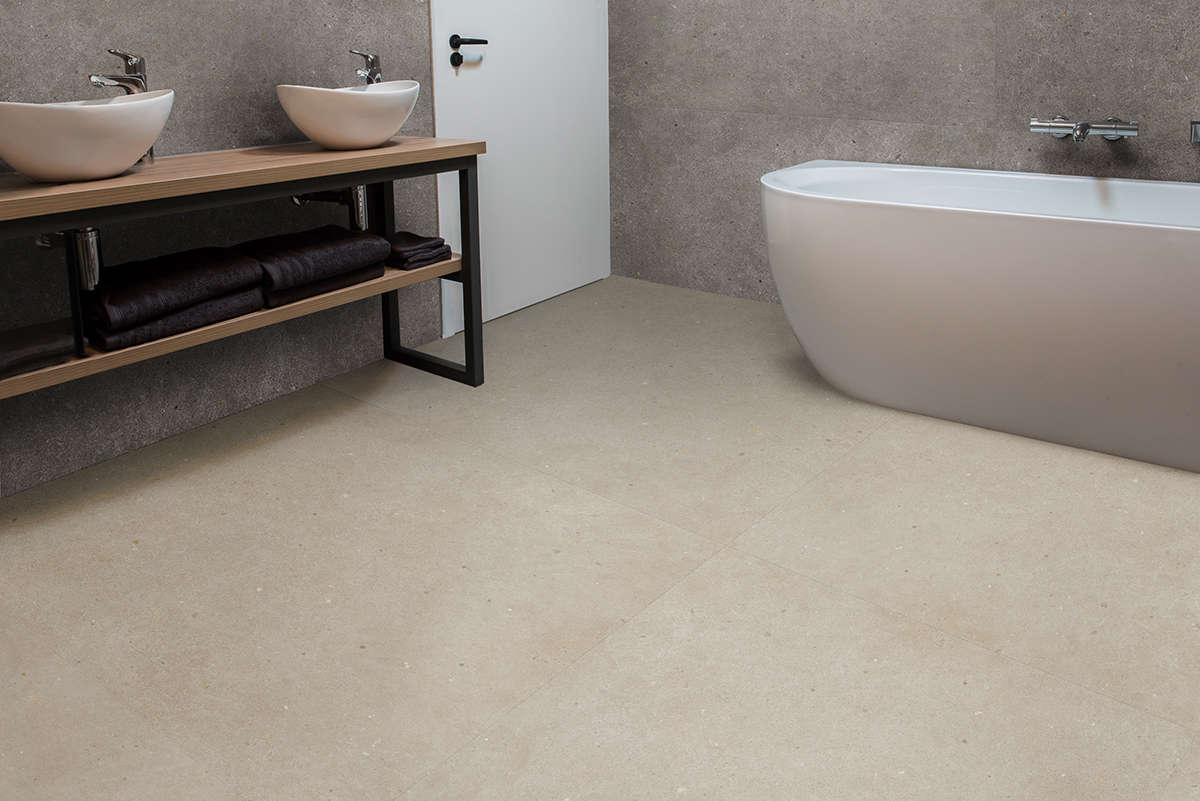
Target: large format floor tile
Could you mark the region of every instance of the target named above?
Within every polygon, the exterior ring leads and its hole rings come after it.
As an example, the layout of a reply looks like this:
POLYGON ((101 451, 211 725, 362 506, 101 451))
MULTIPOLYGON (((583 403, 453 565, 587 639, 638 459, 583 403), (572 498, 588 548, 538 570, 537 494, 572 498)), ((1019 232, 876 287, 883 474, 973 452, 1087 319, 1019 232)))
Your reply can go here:
POLYGON ((6 501, 0 580, 0 607, 245 798, 392 799, 674 584, 714 551, 715 543, 320 387, 315 387, 6 501))
POLYGON ((779 307, 613 277, 493 322, 486 327, 487 382, 475 391, 446 392, 441 380, 382 362, 326 382, 328 386, 720 542, 738 535, 896 413, 845 398, 823 382, 803 357, 779 307))
POLYGON ((407 801, 442 799, 678 799, 977 799, 1158 801, 1195 733, 730 549, 722 552, 404 796, 407 801))
POLYGON ((1200 796, 1200 734, 1194 741, 1193 747, 1188 756, 1183 759, 1161 801, 1192 801, 1200 796))
POLYGON ((0 798, 13 801, 35 801, 41 799, 71 799, 79 801, 119 801, 156 798, 183 801, 235 801, 239 797, 129 711, 4 615, 0 616, 0 798))
MULTIPOLYGON (((1200 476, 883 409, 840 396, 811 371, 778 308, 617 277, 487 324, 487 383, 477 390, 392 364, 373 365, 0 502, 0 798, 42 801, 64 798, 408 801, 529 798, 964 799, 1193 801, 1200 778, 1200 599, 1195 586, 1200 476)), ((461 337, 429 348, 455 358, 461 337)))
POLYGON ((1200 503, 1199 475, 912 415, 900 415, 736 541, 737 548, 1185 726, 1200 729, 1200 568, 1196 516, 1200 503))

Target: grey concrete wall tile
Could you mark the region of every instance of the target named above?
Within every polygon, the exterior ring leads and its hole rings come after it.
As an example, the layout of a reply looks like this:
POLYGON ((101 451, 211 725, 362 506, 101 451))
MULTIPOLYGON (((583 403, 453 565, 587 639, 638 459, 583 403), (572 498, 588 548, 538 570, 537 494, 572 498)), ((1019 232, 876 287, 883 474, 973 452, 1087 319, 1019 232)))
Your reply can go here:
POLYGON ((996 135, 991 128, 949 127, 867 121, 615 106, 611 110, 612 272, 678 286, 778 303, 769 267, 761 224, 759 178, 767 172, 818 158, 981 168, 991 168, 996 135))
POLYGON ((1004 130, 1027 130, 1029 117, 1048 118, 1060 113, 1072 119, 1104 119, 1110 116, 1138 120, 1145 126, 1139 137, 1187 137, 1188 114, 1200 114, 1200 93, 1193 49, 1200 31, 1200 17, 1194 4, 1159 0, 1113 0, 1100 4, 1048 4, 1034 0, 1005 0, 998 11, 999 42, 997 60, 998 126, 1004 130))
POLYGON ((828 120, 638 107, 613 107, 610 120, 613 273, 707 291, 778 302, 769 271, 761 229, 758 178, 765 172, 814 158, 817 146, 830 124, 828 120))
MULTIPOLYGON (((369 0, 348 5, 305 0, 231 3, 220 0, 172 0, 151 4, 88 6, 57 0, 41 3, 15 0, 3 4, 4 23, 0 33, 6 68, 0 75, 0 99, 33 102, 86 99, 109 94, 88 84, 88 75, 120 72, 121 62, 104 49, 117 48, 146 57, 150 87, 176 90, 175 108, 155 148, 158 156, 304 140, 279 107, 274 87, 281 82, 333 86, 354 84, 362 59, 348 52, 352 48, 379 54, 386 79, 415 79, 422 83, 421 97, 402 133, 427 137, 433 130, 428 6, 425 0, 369 0)), ((381 358, 379 301, 370 300, 0 403, 0 497, 381 358)), ((298 209, 286 199, 108 226, 102 230, 104 260, 111 264, 206 245, 220 245, 347 220, 346 209, 318 203, 298 209)), ((40 252, 28 239, 0 242, 0 330, 66 316, 69 311, 61 251, 40 252)), ((404 343, 417 346, 440 337, 440 303, 437 281, 402 293, 404 343)), ((401 182, 396 189, 397 225, 425 232, 437 231, 434 179, 401 182)))
POLYGON ((993 129, 958 126, 925 125, 842 119, 834 120, 817 149, 822 159, 985 169, 992 168, 996 136, 993 129))
POLYGON ((1054 174, 1094 176, 1098 177, 1181 181, 1196 181, 1200 176, 1200 147, 1189 144, 1186 135, 1172 139, 1138 137, 1117 142, 1110 142, 1091 136, 1084 143, 1076 144, 1069 140, 1059 140, 1047 135, 1038 135, 1017 131, 1003 131, 998 134, 996 162, 1008 170, 1054 174))
POLYGON ((962 124, 991 124, 994 112, 995 50, 992 0, 932 0, 899 4, 887 1, 783 3, 761 0, 735 3, 722 0, 692 2, 613 0, 610 4, 610 59, 613 103, 836 117, 858 117, 915 122, 952 120, 962 124))

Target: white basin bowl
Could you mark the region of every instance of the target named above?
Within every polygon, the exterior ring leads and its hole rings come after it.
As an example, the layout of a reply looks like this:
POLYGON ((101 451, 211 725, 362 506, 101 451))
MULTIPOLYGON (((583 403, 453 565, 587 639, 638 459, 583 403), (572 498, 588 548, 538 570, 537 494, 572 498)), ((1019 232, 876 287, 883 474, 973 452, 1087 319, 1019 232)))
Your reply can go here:
POLYGON ((381 146, 397 133, 412 111, 419 93, 419 82, 402 80, 334 89, 289 85, 277 85, 277 94, 284 111, 300 131, 311 140, 329 150, 347 150, 371 148, 381 146))
POLYGON ((81 101, 43 104, 0 102, 0 158, 33 181, 50 183, 101 179, 121 174, 138 161, 152 146, 162 131, 173 106, 174 92, 168 90, 81 101))

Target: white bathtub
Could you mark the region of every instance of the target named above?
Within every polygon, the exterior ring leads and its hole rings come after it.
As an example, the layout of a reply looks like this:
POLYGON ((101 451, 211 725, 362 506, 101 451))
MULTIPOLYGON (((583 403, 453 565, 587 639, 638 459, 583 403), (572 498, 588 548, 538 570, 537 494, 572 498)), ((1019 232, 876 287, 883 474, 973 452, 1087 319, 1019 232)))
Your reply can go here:
POLYGON ((1200 472, 1200 185, 827 161, 816 161, 764 175, 760 183, 770 264, 789 321, 806 355, 825 379, 849 395, 886 406, 1041 439, 1200 472))

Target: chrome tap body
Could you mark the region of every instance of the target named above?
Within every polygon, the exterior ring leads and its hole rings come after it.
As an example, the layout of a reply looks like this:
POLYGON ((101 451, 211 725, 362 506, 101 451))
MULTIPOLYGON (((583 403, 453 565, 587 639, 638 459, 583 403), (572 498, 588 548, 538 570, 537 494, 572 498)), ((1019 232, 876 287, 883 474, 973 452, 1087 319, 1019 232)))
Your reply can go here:
POLYGON ((356 71, 356 75, 364 80, 369 84, 374 84, 382 82, 382 75, 380 65, 380 60, 377 55, 355 50, 350 50, 351 53, 361 56, 366 60, 366 66, 356 71))
POLYGON ((1031 118, 1029 124, 1029 131, 1035 133, 1048 133, 1057 138, 1071 137, 1074 142, 1081 143, 1090 135, 1099 135, 1110 141, 1115 141, 1123 138, 1138 136, 1139 124, 1136 120, 1126 122, 1112 116, 1103 121, 1073 121, 1060 114, 1052 119, 1046 120, 1031 118))
MULTIPOLYGON (((144 58, 115 49, 108 49, 107 52, 124 60, 125 70, 123 74, 115 75, 89 75, 89 81, 98 88, 120 88, 128 95, 146 92, 148 87, 144 58)), ((138 163, 154 164, 154 150, 152 146, 138 163)))

